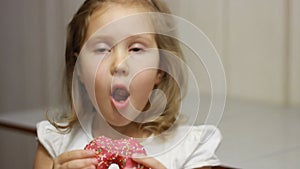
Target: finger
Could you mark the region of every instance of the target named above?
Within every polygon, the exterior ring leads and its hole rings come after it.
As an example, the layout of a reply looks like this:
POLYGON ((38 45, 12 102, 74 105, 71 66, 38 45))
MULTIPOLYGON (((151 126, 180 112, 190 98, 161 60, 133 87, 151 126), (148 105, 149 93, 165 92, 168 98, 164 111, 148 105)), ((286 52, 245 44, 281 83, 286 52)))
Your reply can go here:
POLYGON ((66 169, 78 169, 89 168, 87 169, 93 168, 95 169, 95 165, 96 166, 98 162, 96 158, 87 158, 85 159, 80 159, 69 161, 61 165, 61 168, 66 169))
POLYGON ((66 152, 62 154, 56 159, 59 164, 63 164, 63 163, 77 159, 82 159, 87 158, 96 157, 96 156, 95 152, 88 150, 75 150, 67 152, 66 152))
POLYGON ((133 158, 134 161, 143 165, 146 167, 154 169, 166 169, 166 167, 157 160, 151 157, 148 157, 144 158, 133 158))

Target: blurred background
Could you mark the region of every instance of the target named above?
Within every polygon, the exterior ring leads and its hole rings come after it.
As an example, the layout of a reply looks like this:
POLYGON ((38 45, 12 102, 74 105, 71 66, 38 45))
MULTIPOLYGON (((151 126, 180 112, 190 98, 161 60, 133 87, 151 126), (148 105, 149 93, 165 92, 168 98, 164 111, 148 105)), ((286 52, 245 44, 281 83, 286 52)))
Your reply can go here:
MULTIPOLYGON (((300 0, 165 0, 174 14, 187 19, 201 29, 210 39, 219 53, 225 69, 228 94, 225 112, 219 126, 223 136, 223 141, 217 153, 225 165, 244 168, 295 168, 300 166, 297 157, 300 157, 300 0)), ((0 50, 0 74, 1 78, 0 89, 0 122, 4 124, 0 126, 0 152, 0 168, 32 168, 36 141, 35 136, 31 131, 37 121, 43 118, 45 108, 58 106, 62 104, 61 95, 62 74, 64 69, 64 55, 66 26, 83 0, 11 0, 2 2, 0 8, 0 37, 1 41, 0 50), (11 162, 20 157, 20 162, 11 162), (20 128, 28 129, 25 133, 20 128)))

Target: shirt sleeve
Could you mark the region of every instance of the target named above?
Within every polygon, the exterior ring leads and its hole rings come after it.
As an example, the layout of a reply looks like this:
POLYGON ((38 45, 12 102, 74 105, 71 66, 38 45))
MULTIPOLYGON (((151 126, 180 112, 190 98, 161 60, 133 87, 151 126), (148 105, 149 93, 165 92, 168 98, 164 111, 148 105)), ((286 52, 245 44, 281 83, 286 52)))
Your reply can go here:
POLYGON ((51 157, 54 158, 58 156, 61 152, 60 153, 61 148, 60 148, 62 144, 64 135, 59 132, 56 128, 47 121, 42 121, 38 123, 37 124, 37 136, 38 140, 44 147, 48 152, 51 157))
POLYGON ((191 152, 184 165, 184 168, 189 169, 193 168, 197 168, 207 166, 215 166, 220 165, 220 161, 219 160, 215 154, 215 152, 219 145, 222 139, 220 131, 215 127, 213 126, 198 126, 193 129, 193 130, 190 137, 187 141, 186 145, 191 145, 192 148, 193 146, 193 151, 191 152))

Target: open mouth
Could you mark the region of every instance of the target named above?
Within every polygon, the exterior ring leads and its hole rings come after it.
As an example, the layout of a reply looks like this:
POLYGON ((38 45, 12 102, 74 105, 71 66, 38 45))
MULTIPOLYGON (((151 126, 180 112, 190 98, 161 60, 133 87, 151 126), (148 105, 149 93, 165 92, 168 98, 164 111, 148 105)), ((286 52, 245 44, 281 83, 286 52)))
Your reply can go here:
POLYGON ((129 91, 128 93, 127 89, 123 88, 115 88, 114 90, 113 88, 112 97, 113 99, 118 102, 123 102, 127 100, 129 96, 129 91))
POLYGON ((126 108, 129 104, 129 100, 130 94, 126 87, 125 87, 121 85, 118 85, 112 88, 111 97, 112 102, 115 107, 119 110, 126 108))

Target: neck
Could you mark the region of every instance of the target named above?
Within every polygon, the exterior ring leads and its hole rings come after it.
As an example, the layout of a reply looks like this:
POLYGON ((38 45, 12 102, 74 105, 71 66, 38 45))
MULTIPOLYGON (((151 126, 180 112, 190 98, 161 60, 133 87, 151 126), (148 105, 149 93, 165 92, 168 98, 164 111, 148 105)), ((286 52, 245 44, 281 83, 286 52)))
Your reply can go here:
POLYGON ((135 123, 132 122, 127 125, 125 126, 116 126, 110 125, 113 129, 120 133, 129 137, 141 137, 141 132, 139 132, 138 127, 139 126, 135 123))
POLYGON ((92 131, 93 137, 105 136, 114 139, 118 139, 126 137, 140 138, 144 138, 149 136, 151 134, 145 133, 147 132, 142 132, 138 130, 138 124, 133 122, 132 122, 125 126, 115 126, 108 124, 105 120, 100 117, 96 117, 98 118, 94 118, 92 126, 92 131))

